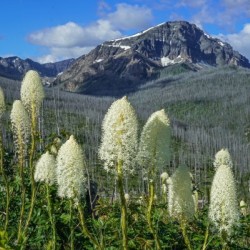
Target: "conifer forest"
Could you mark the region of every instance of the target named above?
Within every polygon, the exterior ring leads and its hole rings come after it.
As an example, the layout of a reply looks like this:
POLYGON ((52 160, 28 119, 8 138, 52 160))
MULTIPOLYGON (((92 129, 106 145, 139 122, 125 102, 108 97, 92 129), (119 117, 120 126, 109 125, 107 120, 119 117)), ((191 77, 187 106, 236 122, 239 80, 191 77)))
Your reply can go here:
POLYGON ((19 249, 77 250, 156 249, 189 250, 250 249, 250 72, 246 69, 226 66, 218 68, 208 68, 198 72, 168 72, 159 79, 140 86, 138 90, 119 97, 83 95, 62 91, 59 86, 44 87, 38 73, 32 70, 28 71, 21 82, 0 77, 0 250, 19 249))

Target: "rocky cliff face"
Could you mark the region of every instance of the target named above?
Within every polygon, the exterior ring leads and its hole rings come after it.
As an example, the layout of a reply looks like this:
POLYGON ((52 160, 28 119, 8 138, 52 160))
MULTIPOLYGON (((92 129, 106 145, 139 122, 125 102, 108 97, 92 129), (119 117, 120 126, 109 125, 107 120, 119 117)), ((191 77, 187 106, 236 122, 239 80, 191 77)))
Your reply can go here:
POLYGON ((245 67, 250 67, 249 61, 233 49, 230 45, 210 36, 205 33, 195 25, 182 21, 176 22, 167 22, 156 26, 135 35, 106 42, 98 46, 88 54, 79 58, 61 75, 54 81, 58 84, 63 84, 63 88, 68 91, 90 94, 106 94, 113 95, 123 91, 128 91, 145 82, 150 79, 157 78, 162 69, 170 65, 183 63, 192 64, 194 68, 199 68, 205 64, 213 66, 233 65, 245 67))
POLYGON ((27 59, 23 60, 18 57, 14 57, 2 58, 0 56, 0 76, 16 80, 21 80, 26 72, 29 70, 35 70, 39 72, 42 77, 55 77, 60 73, 66 70, 74 61, 74 59, 71 59, 53 63, 40 64, 31 60, 32 59, 27 59))

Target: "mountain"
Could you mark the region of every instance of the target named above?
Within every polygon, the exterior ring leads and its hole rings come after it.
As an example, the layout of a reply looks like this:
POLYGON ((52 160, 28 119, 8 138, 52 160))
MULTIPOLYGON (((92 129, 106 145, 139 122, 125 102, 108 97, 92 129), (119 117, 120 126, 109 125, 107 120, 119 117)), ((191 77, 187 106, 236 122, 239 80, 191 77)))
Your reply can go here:
POLYGON ((0 76, 15 80, 21 80, 26 72, 29 70, 35 70, 39 72, 42 77, 55 77, 60 73, 67 69, 74 61, 76 59, 70 59, 54 63, 49 63, 41 64, 30 59, 27 59, 23 60, 18 57, 13 57, 1 58, 0 56, 0 76))
POLYGON ((215 66, 232 65, 246 67, 250 68, 250 64, 248 60, 237 52, 227 43, 212 37, 205 33, 195 25, 184 21, 177 21, 173 22, 166 22, 131 36, 105 42, 94 49, 86 55, 80 57, 64 72, 55 81, 56 84, 62 84, 63 88, 68 91, 95 95, 104 94, 111 95, 122 94, 129 91, 134 90, 140 85, 149 80, 159 78, 169 65, 175 65, 193 70, 198 70, 203 67, 208 66, 215 66))

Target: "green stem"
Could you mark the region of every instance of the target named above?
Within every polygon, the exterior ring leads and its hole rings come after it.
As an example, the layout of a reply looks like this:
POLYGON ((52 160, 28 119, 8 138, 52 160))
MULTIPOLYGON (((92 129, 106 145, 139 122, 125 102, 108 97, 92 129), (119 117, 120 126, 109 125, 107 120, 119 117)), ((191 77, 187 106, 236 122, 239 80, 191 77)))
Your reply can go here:
POLYGON ((56 248, 56 232, 55 219, 53 213, 53 208, 51 198, 50 192, 50 188, 48 184, 46 184, 47 197, 48 207, 48 212, 52 228, 53 240, 53 248, 51 249, 55 250, 56 248))
POLYGON ((227 233, 225 230, 222 230, 221 235, 222 246, 222 250, 225 250, 229 249, 228 247, 227 240, 227 236, 228 238, 227 233))
POLYGON ((119 161, 117 167, 117 183, 119 191, 120 198, 121 204, 121 220, 122 238, 122 245, 124 250, 128 250, 128 246, 127 229, 127 209, 126 202, 124 194, 123 183, 123 178, 122 165, 122 161, 119 161))
POLYGON ((18 236, 17 240, 18 244, 19 244, 22 237, 22 227, 24 214, 25 206, 25 189, 23 167, 22 156, 20 159, 19 173, 21 182, 21 191, 22 189, 21 196, 21 203, 20 214, 20 218, 18 228, 18 236))
POLYGON ((18 245, 22 239, 22 232, 23 220, 25 208, 25 197, 26 191, 24 179, 24 145, 23 140, 21 135, 21 131, 18 131, 18 137, 19 153, 18 157, 19 171, 19 175, 21 183, 21 201, 20 216, 18 228, 18 234, 17 239, 18 245))
POLYGON ((31 120, 32 118, 31 127, 31 145, 29 157, 29 166, 30 172, 31 190, 31 198, 30 207, 28 215, 25 226, 23 232, 24 241, 22 247, 22 249, 25 249, 26 245, 27 238, 26 236, 27 232, 32 216, 34 208, 36 196, 36 186, 34 178, 34 167, 33 163, 35 151, 36 141, 36 116, 33 110, 31 120))
POLYGON ((9 185, 7 177, 3 171, 2 174, 3 172, 3 177, 5 185, 6 191, 6 203, 5 218, 5 225, 4 229, 6 232, 8 227, 9 221, 9 213, 10 197, 10 192, 9 185))
MULTIPOLYGON (((28 218, 27 218, 23 232, 23 236, 26 237, 27 232, 31 219, 34 207, 35 202, 36 190, 37 189, 33 189, 32 191, 31 198, 30 210, 29 211, 28 218)), ((24 242, 25 243, 24 245, 24 247, 26 243, 24 242)))
POLYGON ((74 250, 74 231, 73 216, 73 202, 71 198, 70 200, 70 249, 73 250, 74 250))
POLYGON ((151 181, 149 184, 149 201, 147 211, 147 220, 150 231, 153 235, 156 245, 157 249, 160 250, 161 248, 160 242, 158 238, 158 236, 153 226, 152 219, 152 210, 154 202, 154 197, 155 193, 154 189, 155 189, 154 185, 154 181, 151 181))
POLYGON ((192 250, 191 244, 187 234, 186 227, 186 222, 182 219, 180 223, 183 237, 184 239, 185 245, 187 246, 188 250, 192 250))
POLYGON ((152 180, 149 184, 149 199, 147 211, 147 220, 150 230, 152 231, 151 229, 153 228, 152 223, 152 210, 154 199, 154 184, 152 180))
POLYGON ((101 250, 105 248, 103 247, 102 247, 89 231, 86 225, 85 217, 84 216, 82 207, 80 203, 80 202, 79 200, 78 206, 78 210, 80 218, 80 222, 82 229, 83 234, 87 237, 89 238, 89 239, 95 247, 96 248, 101 250))
POLYGON ((9 222, 9 213, 10 195, 9 184, 7 176, 4 169, 4 164, 3 160, 4 154, 4 150, 2 140, 2 134, 0 134, 0 171, 3 177, 6 191, 6 202, 5 219, 5 225, 4 230, 7 231, 8 224, 9 222))
POLYGON ((203 245, 202 250, 206 250, 206 249, 208 245, 209 231, 209 224, 206 229, 204 242, 203 245))

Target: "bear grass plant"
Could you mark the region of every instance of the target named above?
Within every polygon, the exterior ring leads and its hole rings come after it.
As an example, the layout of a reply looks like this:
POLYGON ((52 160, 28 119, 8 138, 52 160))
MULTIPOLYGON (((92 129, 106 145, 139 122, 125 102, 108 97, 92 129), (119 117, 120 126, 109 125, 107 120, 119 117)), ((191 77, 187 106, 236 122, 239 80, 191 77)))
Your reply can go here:
POLYGON ((52 235, 53 235, 52 239, 51 248, 54 250, 56 249, 56 231, 55 218, 53 210, 54 210, 51 197, 51 190, 50 186, 54 185, 56 181, 56 160, 54 156, 47 151, 47 152, 42 155, 41 156, 36 164, 35 168, 34 177, 35 181, 38 182, 44 183, 44 184, 46 188, 46 195, 47 201, 48 213, 52 229, 52 235))
POLYGON ((28 114, 20 100, 15 100, 17 101, 14 101, 10 116, 13 134, 15 149, 17 156, 17 170, 19 177, 20 181, 20 185, 22 192, 21 197, 20 218, 18 228, 18 240, 16 241, 20 242, 22 235, 22 231, 25 208, 26 192, 25 181, 24 176, 25 158, 27 154, 27 145, 30 135, 30 120, 28 116, 28 114))
POLYGON ((160 110, 152 114, 144 126, 141 134, 137 159, 141 167, 144 168, 144 173, 146 173, 148 181, 148 188, 149 198, 147 210, 147 219, 149 228, 154 237, 156 244, 156 249, 161 249, 161 245, 159 240, 158 235, 153 226, 152 217, 152 211, 154 204, 155 191, 155 187, 156 177, 160 169, 167 164, 170 160, 170 122, 164 110, 160 110))
MULTIPOLYGON (((87 165, 83 148, 75 137, 67 133, 43 138, 44 146, 38 147, 41 138, 38 131, 39 112, 44 96, 41 80, 37 72, 31 71, 25 75, 21 89, 21 100, 14 101, 10 115, 12 133, 14 145, 14 152, 5 152, 1 132, 0 213, 0 249, 165 249, 246 249, 250 244, 250 218, 247 204, 241 202, 242 215, 240 215, 240 202, 237 198, 231 158, 228 150, 223 149, 216 154, 214 165, 215 174, 211 190, 210 198, 202 209, 197 204, 197 199, 202 194, 193 192, 189 169, 181 164, 171 175, 170 138, 170 122, 164 110, 157 111, 151 115, 142 129, 140 139, 138 135, 139 129, 136 113, 126 97, 119 99, 112 104, 103 121, 101 142, 99 150, 100 164, 112 181, 116 183, 119 191, 119 199, 114 199, 100 194, 93 211, 89 212, 87 198, 90 181, 86 171, 87 165), (144 179, 148 186, 143 192, 133 192, 125 187, 125 176, 129 176, 135 187, 138 183, 137 176, 141 171, 145 174, 144 179)), ((0 116, 2 117, 5 111, 4 95, 0 88, 0 116)))
POLYGON ((236 186, 232 170, 232 161, 229 153, 227 149, 222 149, 215 155, 215 159, 214 164, 216 171, 212 184, 209 209, 209 218, 211 222, 220 234, 223 241, 223 249, 226 249, 227 242, 229 237, 233 232, 234 228, 239 222, 240 208, 237 199, 236 190, 236 186))
POLYGON ((170 216, 177 219, 180 225, 185 243, 188 249, 190 250, 192 249, 190 241, 187 235, 187 228, 188 222, 194 218, 195 210, 195 204, 192 196, 192 192, 191 188, 192 188, 190 175, 188 169, 184 166, 178 167, 169 181, 168 206, 168 211, 170 216))
POLYGON ((135 163, 135 159, 137 151, 138 132, 138 123, 136 115, 132 105, 128 102, 127 97, 123 97, 123 98, 116 101, 112 104, 104 118, 102 129, 103 131, 102 141, 99 152, 101 160, 105 161, 104 162, 104 167, 107 172, 111 172, 115 174, 117 181, 119 191, 121 206, 121 218, 122 240, 122 245, 123 249, 128 249, 128 244, 127 229, 128 225, 127 212, 127 206, 125 197, 124 186, 124 173, 132 173, 135 171, 134 167, 135 163))

